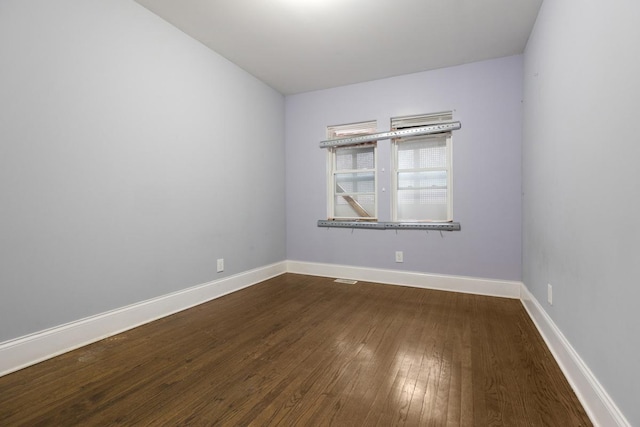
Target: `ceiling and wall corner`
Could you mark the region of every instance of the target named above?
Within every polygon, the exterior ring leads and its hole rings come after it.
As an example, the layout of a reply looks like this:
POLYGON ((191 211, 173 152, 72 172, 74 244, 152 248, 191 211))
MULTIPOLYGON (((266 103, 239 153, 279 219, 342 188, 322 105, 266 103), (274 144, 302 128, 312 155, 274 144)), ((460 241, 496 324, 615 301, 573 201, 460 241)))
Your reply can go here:
POLYGON ((542 0, 428 0, 367 1, 363 0, 276 0, 267 2, 255 0, 239 1, 207 0, 135 0, 142 5, 285 95, 329 88, 518 54, 523 52, 542 0))

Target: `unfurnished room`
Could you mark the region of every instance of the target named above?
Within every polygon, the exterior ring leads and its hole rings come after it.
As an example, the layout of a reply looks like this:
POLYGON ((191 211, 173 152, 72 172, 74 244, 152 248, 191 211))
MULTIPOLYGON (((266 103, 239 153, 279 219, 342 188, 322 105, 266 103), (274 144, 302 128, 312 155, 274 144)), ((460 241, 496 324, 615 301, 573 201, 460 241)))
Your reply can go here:
POLYGON ((640 264, 639 116, 640 82, 640 2, 628 0, 605 2, 569 0, 274 0, 269 2, 206 0, 0 0, 0 426, 142 425, 455 426, 640 426, 640 318, 635 307, 640 297, 636 267, 640 264))

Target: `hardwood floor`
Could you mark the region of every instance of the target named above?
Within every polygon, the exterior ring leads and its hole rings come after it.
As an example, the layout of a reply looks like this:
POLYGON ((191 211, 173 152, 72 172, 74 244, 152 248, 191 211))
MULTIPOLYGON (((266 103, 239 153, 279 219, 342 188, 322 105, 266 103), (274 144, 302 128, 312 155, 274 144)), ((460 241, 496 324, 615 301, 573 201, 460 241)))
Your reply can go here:
POLYGON ((360 282, 354 285, 339 284, 325 278, 287 274, 224 297, 99 342, 0 378, 0 426, 26 425, 230 425, 459 426, 585 426, 592 425, 519 301, 505 299, 360 282))

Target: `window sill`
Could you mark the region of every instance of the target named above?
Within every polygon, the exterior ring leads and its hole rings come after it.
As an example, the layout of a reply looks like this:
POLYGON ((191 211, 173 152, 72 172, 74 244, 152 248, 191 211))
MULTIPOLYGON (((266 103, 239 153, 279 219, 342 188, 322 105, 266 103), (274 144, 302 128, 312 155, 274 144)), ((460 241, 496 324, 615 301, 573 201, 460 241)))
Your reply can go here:
POLYGON ((418 230, 454 231, 460 231, 461 229, 460 223, 456 222, 382 222, 360 221, 319 220, 318 219, 317 227, 338 228, 346 228, 375 229, 380 230, 389 229, 418 230))

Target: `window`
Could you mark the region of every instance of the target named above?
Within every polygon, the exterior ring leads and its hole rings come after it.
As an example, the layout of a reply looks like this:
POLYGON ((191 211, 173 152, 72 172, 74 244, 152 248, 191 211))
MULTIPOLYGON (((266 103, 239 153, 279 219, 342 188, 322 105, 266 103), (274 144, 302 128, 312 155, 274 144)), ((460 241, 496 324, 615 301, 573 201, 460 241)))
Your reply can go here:
MULTIPOLYGON (((416 222, 421 221, 444 222, 452 221, 452 213, 451 132, 437 134, 394 138, 392 147, 393 165, 392 186, 392 220, 399 222, 416 222)), ((452 121, 452 112, 396 118, 391 119, 391 127, 392 131, 432 125, 452 121)))
POLYGON ((377 133, 375 121, 357 123, 327 127, 327 139, 319 143, 320 148, 327 149, 327 219, 318 220, 318 227, 357 228, 383 230, 387 229, 457 231, 461 230, 460 224, 452 221, 452 132, 461 128, 461 123, 453 120, 452 112, 392 118, 390 130, 377 133), (379 219, 378 203, 381 196, 384 206, 391 206, 391 216, 383 212, 383 219, 379 219), (390 139, 392 144, 378 152, 378 143, 390 139), (378 164, 380 164, 383 182, 378 194, 378 164), (385 192, 384 187, 390 184, 391 191, 385 192), (385 173, 389 164, 389 176, 385 173))
MULTIPOLYGON (((377 145, 375 141, 362 144, 331 147, 328 151, 328 219, 333 220, 364 220, 373 221, 377 220, 376 173, 376 157, 377 145)), ((339 139, 376 133, 376 121, 370 121, 345 125, 331 126, 327 127, 327 139, 339 139)))

